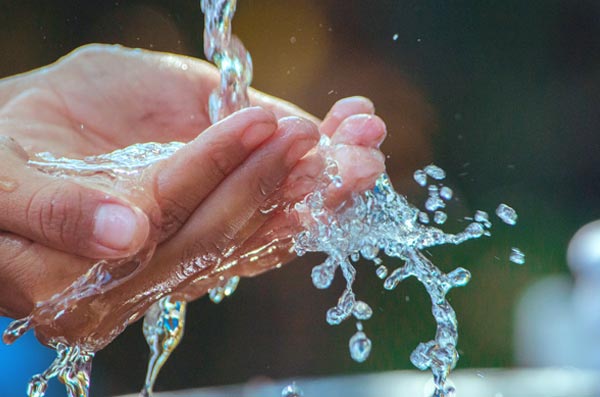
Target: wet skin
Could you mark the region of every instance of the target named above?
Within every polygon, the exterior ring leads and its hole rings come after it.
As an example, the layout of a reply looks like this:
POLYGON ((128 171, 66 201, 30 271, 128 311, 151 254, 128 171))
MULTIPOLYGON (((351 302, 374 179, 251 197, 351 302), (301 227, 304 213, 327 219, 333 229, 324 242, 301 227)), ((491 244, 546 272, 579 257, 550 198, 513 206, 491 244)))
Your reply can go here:
MULTIPOLYGON (((0 155, 6 167, 0 172, 0 181, 10 181, 0 192, 0 278, 0 307, 4 315, 16 318, 27 316, 35 304, 61 291, 89 269, 98 258, 129 259, 146 252, 150 260, 123 283, 99 295, 78 302, 72 311, 50 325, 37 327, 36 334, 43 342, 58 335, 69 343, 81 343, 96 351, 111 341, 126 323, 137 320, 162 291, 192 301, 216 285, 220 276, 253 276, 293 259, 292 237, 299 229, 298 219, 284 210, 287 204, 298 201, 315 188, 316 178, 323 173, 324 162, 315 147, 323 133, 332 139, 334 157, 344 184, 328 191, 328 202, 333 208, 354 192, 369 189, 384 170, 384 158, 378 148, 386 133, 384 124, 375 114, 371 101, 357 96, 337 102, 322 121, 290 104, 256 91, 251 92, 252 107, 239 111, 211 127, 207 113, 207 97, 218 82, 218 72, 205 62, 180 56, 94 44, 77 50, 49 67, 0 81, 0 155), (188 143, 168 159, 160 161, 129 180, 109 184, 83 177, 72 179, 52 177, 25 164, 33 153, 48 151, 56 155, 77 158, 111 152, 138 142, 182 141, 188 143), (200 257, 202 265, 193 275, 182 276, 183 264, 200 257), (117 209, 111 223, 99 225, 100 208, 117 209), (267 213, 259 210, 278 203, 278 208, 267 213), (108 232, 119 229, 122 238, 116 239, 108 232)), ((129 260, 119 261, 127 272, 129 260)))

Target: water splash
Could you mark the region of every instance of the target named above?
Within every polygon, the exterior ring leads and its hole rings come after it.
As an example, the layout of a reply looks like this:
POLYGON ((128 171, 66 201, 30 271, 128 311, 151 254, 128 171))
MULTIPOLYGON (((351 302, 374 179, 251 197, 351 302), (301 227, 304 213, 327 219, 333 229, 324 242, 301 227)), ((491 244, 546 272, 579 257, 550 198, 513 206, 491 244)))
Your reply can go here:
POLYGON ((297 386, 296 382, 292 382, 294 383, 288 385, 283 388, 281 393, 281 397, 304 397, 304 393, 302 389, 298 386, 297 386))
POLYGON ((509 225, 515 225, 517 221, 518 217, 516 212, 513 208, 503 203, 497 207, 496 211, 496 215, 505 223, 509 225))
MULTIPOLYGON (((422 253, 424 249, 435 246, 449 244, 457 245, 469 240, 489 235, 491 224, 483 211, 477 212, 475 219, 461 232, 454 234, 446 233, 437 227, 425 225, 423 214, 428 215, 410 204, 405 197, 394 191, 388 177, 384 174, 377 180, 373 190, 356 195, 338 211, 326 208, 323 197, 327 182, 295 206, 305 229, 296 236, 295 247, 299 255, 309 252, 325 252, 328 256, 324 263, 313 268, 313 282, 318 289, 330 286, 338 267, 346 281, 346 287, 335 306, 327 311, 326 321, 332 325, 339 324, 354 313, 363 311, 369 305, 356 299, 352 286, 357 272, 349 259, 359 254, 376 264, 378 277, 385 279, 383 288, 391 290, 408 277, 415 277, 423 284, 431 299, 433 316, 438 326, 434 340, 419 344, 409 358, 418 369, 432 371, 437 397, 450 396, 454 389, 446 385, 447 376, 457 363, 459 356, 456 346, 458 341, 458 325, 455 312, 446 298, 447 293, 453 288, 466 285, 472 276, 468 270, 459 267, 445 274, 422 253), (401 259, 405 263, 388 274, 377 255, 381 251, 387 256, 401 259)), ((357 332, 349 341, 351 356, 357 362, 365 361, 371 349, 371 342, 364 333, 361 324, 357 332)), ((429 197, 425 204, 427 210, 439 213, 440 203, 452 197, 446 189, 442 200, 438 186, 428 185, 429 197)), ((415 181, 422 186, 426 185, 426 176, 442 181, 446 172, 434 165, 428 165, 422 173, 415 173, 415 181)), ((328 149, 325 141, 321 149, 326 154, 328 149)), ((443 223, 437 214, 437 223, 443 223)))
MULTIPOLYGON (((206 58, 213 61, 220 71, 220 85, 210 94, 208 107, 211 122, 215 123, 236 111, 249 106, 248 89, 252 79, 252 59, 239 39, 231 33, 231 24, 236 8, 236 0, 201 0, 201 6, 205 17, 204 48, 206 58)), ((178 344, 184 330, 186 303, 182 301, 171 302, 171 297, 167 296, 152 306, 144 318, 144 334, 150 349, 150 356, 144 389, 140 392, 142 397, 149 397, 152 393, 152 389, 160 370, 178 344), (177 328, 172 330, 164 327, 177 324, 177 328)), ((212 302, 219 303, 226 297, 234 293, 240 280, 237 275, 226 280, 222 275, 217 286, 209 290, 208 295, 212 302)))
POLYGON ((143 325, 143 333, 150 349, 150 355, 147 372, 143 389, 140 393, 140 396, 145 397, 151 396, 155 382, 159 372, 171 354, 179 344, 184 333, 186 302, 177 300, 167 296, 152 305, 145 315, 143 325))
POLYGON ((57 357, 45 372, 33 376, 29 383, 27 391, 29 397, 44 397, 50 379, 56 377, 64 384, 68 397, 87 397, 90 383, 90 376, 92 360, 94 353, 86 352, 77 347, 69 347, 61 343, 52 345, 57 353, 57 357))

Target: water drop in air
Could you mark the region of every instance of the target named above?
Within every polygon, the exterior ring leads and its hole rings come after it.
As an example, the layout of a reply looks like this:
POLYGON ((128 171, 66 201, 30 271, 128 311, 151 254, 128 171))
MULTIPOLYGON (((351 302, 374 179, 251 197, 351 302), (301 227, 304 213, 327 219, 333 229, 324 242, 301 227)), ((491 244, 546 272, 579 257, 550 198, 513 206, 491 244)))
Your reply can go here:
POLYGON ((505 223, 509 225, 515 225, 517 222, 518 217, 516 212, 513 208, 503 203, 497 207, 496 211, 496 215, 505 223))
POLYGON ((424 168, 425 173, 432 178, 437 180, 441 180, 445 179, 446 175, 445 171, 441 168, 433 164, 430 164, 424 168))
POLYGON ((427 174, 422 170, 416 170, 413 175, 414 180, 421 186, 426 186, 427 182, 427 174))
POLYGON ((443 186, 440 190, 440 195, 444 200, 448 201, 452 199, 453 195, 453 191, 450 187, 446 186, 443 186))
POLYGON ((510 261, 516 264, 523 265, 525 262, 525 255, 520 249, 513 247, 512 249, 511 247, 511 252, 509 258, 510 261))
POLYGON ((294 382, 293 383, 288 385, 284 387, 281 393, 281 397, 303 397, 304 393, 302 389, 294 382))
POLYGON ((372 344, 370 339, 366 335, 363 331, 357 331, 352 337, 349 342, 349 347, 351 356, 354 361, 359 362, 363 362, 367 359, 370 354, 372 344))

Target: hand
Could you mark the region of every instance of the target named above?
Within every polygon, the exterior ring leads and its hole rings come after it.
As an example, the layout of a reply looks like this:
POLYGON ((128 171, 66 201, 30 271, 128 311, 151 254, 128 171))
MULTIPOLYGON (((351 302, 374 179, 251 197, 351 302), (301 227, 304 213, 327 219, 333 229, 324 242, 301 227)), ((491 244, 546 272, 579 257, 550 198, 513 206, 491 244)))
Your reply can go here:
MULTIPOLYGON (((158 214, 150 214, 150 223, 158 232, 158 248, 149 266, 127 283, 110 291, 94 301, 94 310, 84 303, 56 329, 46 331, 72 336, 71 340, 78 340, 92 332, 98 335, 112 335, 125 313, 140 315, 150 300, 134 302, 130 299, 159 286, 174 290, 186 285, 176 276, 182 261, 205 256, 212 251, 219 255, 227 246, 251 247, 270 233, 256 233, 280 222, 286 238, 295 227, 278 210, 267 216, 258 215, 257 209, 286 176, 284 192, 288 199, 310 186, 302 175, 319 168, 318 157, 309 155, 297 164, 288 178, 287 173, 295 163, 317 140, 316 132, 307 121, 289 119, 279 120, 277 131, 274 117, 259 109, 248 109, 207 130, 174 156, 145 173, 141 183, 146 183, 154 203, 137 202, 137 198, 126 197, 138 205, 135 212, 149 213, 148 209, 158 208, 158 214), (243 132, 252 128, 260 130, 258 139, 249 139, 254 145, 244 146, 243 132), (209 180, 190 174, 189 169, 196 169, 209 180), (95 321, 77 325, 77 318, 95 321)), ((50 68, 48 78, 71 77, 72 90, 59 91, 74 101, 69 115, 88 115, 92 131, 145 131, 132 138, 118 134, 101 133, 106 141, 114 140, 113 145, 98 149, 91 138, 81 139, 76 128, 62 128, 63 144, 52 147, 50 151, 71 156, 96 154, 138 141, 190 140, 194 127, 209 125, 205 114, 197 110, 205 108, 206 98, 217 79, 213 69, 198 61, 174 56, 100 47, 87 49, 50 68), (100 90, 96 93, 105 101, 82 106, 90 89, 84 86, 98 76, 106 80, 98 89, 108 87, 131 96, 115 109, 108 92, 100 90), (115 64, 128 66, 145 78, 129 78, 112 85, 109 75, 118 80, 115 64), (158 107, 155 102, 161 91, 161 81, 169 81, 169 87, 178 86, 171 98, 158 107), (82 74, 79 93, 73 78, 82 74), (130 88, 142 83, 146 84, 138 93, 130 88), (106 130, 98 127, 103 120, 110 120, 106 130), (181 66, 183 61, 189 66, 185 74, 181 66), (92 76, 81 71, 91 67, 92 76), (190 115, 188 123, 184 121, 187 109, 190 115), (166 140, 158 133, 167 131, 166 140), (143 112, 143 103, 150 103, 143 112), (134 105, 123 111, 127 104, 134 105), (106 116, 114 111, 111 119, 106 116)), ((21 316, 34 303, 60 290, 89 267, 90 261, 33 243, 18 235, 6 233, 3 237, 5 250, 0 254, 7 260, 3 274, 8 282, 15 282, 18 293, 5 298, 12 301, 5 309, 21 316), (48 272, 49 276, 41 283, 39 275, 48 272)), ((383 158, 371 148, 383 139, 384 127, 378 118, 365 116, 355 116, 342 123, 346 128, 366 117, 376 133, 356 136, 340 127, 333 138, 344 144, 335 151, 358 154, 367 162, 353 178, 353 166, 344 178, 346 188, 369 187, 383 168, 383 158)), ((289 105, 254 92, 253 101, 275 111, 278 116, 303 113, 289 105)), ((44 150, 31 131, 23 131, 16 137, 30 151, 44 150)), ((321 127, 322 132, 332 134, 342 119, 334 110, 321 127)), ((369 108, 365 113, 372 113, 372 106, 366 100, 354 99, 341 104, 338 109, 369 108)), ((9 81, 8 91, 17 92, 25 86, 22 81, 9 81)), ((0 97, 19 111, 14 100, 6 100, 7 94, 0 97)), ((215 275, 207 265, 205 280, 215 275)), ((277 249, 289 248, 289 241, 277 249)), ((26 77, 35 80, 35 73, 26 77)), ((344 156, 338 160, 344 164, 344 156)))

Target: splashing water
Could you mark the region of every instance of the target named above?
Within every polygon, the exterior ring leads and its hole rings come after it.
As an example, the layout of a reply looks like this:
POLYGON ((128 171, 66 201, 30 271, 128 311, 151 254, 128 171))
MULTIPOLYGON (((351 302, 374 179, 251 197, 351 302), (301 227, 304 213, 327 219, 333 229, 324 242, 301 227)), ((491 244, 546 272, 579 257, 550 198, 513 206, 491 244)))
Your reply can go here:
POLYGON ((281 393, 281 397, 304 397, 304 393, 302 389, 294 382, 293 383, 288 385, 284 387, 281 393))
MULTIPOLYGON (((239 39, 231 33, 231 24, 236 8, 236 1, 212 0, 201 0, 201 7, 205 16, 204 49, 206 58, 213 61, 220 71, 220 86, 211 93, 209 100, 209 114, 211 122, 215 123, 236 111, 249 106, 248 89, 252 79, 252 59, 239 39)), ((167 296, 154 304, 146 315, 144 321, 144 332, 150 351, 150 356, 145 384, 140 394, 143 397, 150 396, 160 370, 178 344, 183 334, 185 319, 185 301, 171 302, 171 297, 167 296), (176 332, 167 329, 163 326, 174 322, 178 323, 176 332)), ((219 285, 209 290, 208 295, 212 302, 219 303, 226 297, 234 294, 240 279, 237 275, 227 280, 221 275, 219 285)))
POLYGON ((29 383, 27 392, 29 397, 44 397, 50 379, 56 377, 64 384, 68 397, 83 397, 88 395, 88 390, 90 382, 90 375, 92 359, 94 354, 83 351, 78 347, 69 347, 59 343, 54 346, 57 354, 57 357, 47 370, 40 374, 34 376, 29 383))
POLYGON ((184 301, 174 300, 168 295, 152 305, 144 317, 143 329, 143 333, 151 351, 144 387, 140 393, 141 397, 147 397, 152 395, 153 387, 159 372, 166 361, 179 343, 184 333, 186 302, 184 301))
MULTIPOLYGON (((51 326, 64 316, 68 316, 71 310, 83 301, 96 297, 128 280, 134 273, 148 262, 154 251, 155 243, 151 243, 133 258, 114 261, 100 260, 62 292, 56 294, 46 301, 37 302, 31 313, 25 318, 12 322, 3 333, 3 340, 7 345, 12 343, 30 329, 41 326, 51 326)), ((38 153, 29 160, 28 165, 34 167, 43 172, 58 177, 84 176, 100 185, 113 186, 121 183, 126 186, 131 177, 138 174, 149 165, 169 157, 184 144, 177 142, 166 144, 150 143, 135 145, 100 156, 87 157, 81 160, 55 157, 49 153, 38 153)), ((86 397, 88 394, 91 363, 96 348, 111 340, 127 326, 129 322, 125 322, 109 335, 100 336, 92 334, 83 339, 79 345, 70 346, 66 341, 58 337, 49 341, 48 345, 56 350, 57 357, 47 370, 31 379, 28 389, 28 397, 40 397, 44 396, 48 380, 56 376, 64 384, 69 396, 86 397)))
MULTIPOLYGON (((433 315, 438 326, 434 340, 419 344, 410 357, 413 364, 421 370, 431 369, 435 385, 434 397, 450 396, 455 390, 446 383, 447 375, 455 366, 459 356, 456 348, 458 339, 458 326, 455 313, 445 296, 452 288, 466 285, 472 276, 468 270, 459 267, 445 274, 421 252, 426 248, 447 244, 460 244, 468 240, 488 235, 491 224, 483 211, 478 211, 474 219, 463 231, 456 234, 445 233, 440 228, 424 225, 422 214, 428 215, 414 207, 401 195, 394 190, 386 174, 377 179, 374 190, 355 195, 341 210, 333 211, 326 207, 323 199, 326 183, 295 206, 305 229, 296 236, 295 247, 299 255, 309 252, 325 252, 328 256, 324 263, 313 268, 312 276, 314 285, 318 288, 329 288, 338 267, 346 281, 346 287, 335 306, 328 310, 326 319, 329 324, 336 325, 353 316, 358 320, 367 320, 373 312, 366 303, 357 300, 352 287, 357 272, 350 259, 355 259, 358 254, 377 265, 376 274, 384 280, 384 289, 392 290, 407 277, 415 277, 423 284, 431 298, 433 315), (405 264, 389 273, 378 257, 379 252, 403 260, 405 264)), ((371 344, 359 322, 357 333, 349 341, 351 356, 357 362, 365 361, 371 351, 371 344)), ((446 189, 442 199, 438 185, 428 185, 429 196, 425 204, 427 211, 435 211, 437 223, 441 223, 438 209, 445 206, 442 200, 452 198, 446 189)), ((427 175, 436 180, 443 180, 446 172, 434 165, 430 165, 421 173, 415 172, 415 181, 422 186, 426 185, 427 175)), ((327 153, 326 141, 322 150, 327 153)))
MULTIPOLYGON (((354 263, 361 257, 373 263, 385 289, 391 290, 408 277, 415 277, 423 284, 430 297, 437 330, 433 340, 419 344, 410 357, 413 364, 421 370, 431 369, 435 386, 434 397, 452 396, 454 389, 447 381, 447 376, 457 363, 458 326, 455 313, 445 296, 452 288, 466 285, 471 276, 468 270, 459 267, 445 274, 421 252, 428 247, 447 244, 460 244, 468 240, 490 235, 491 222, 486 212, 477 210, 471 223, 460 233, 449 234, 436 227, 428 225, 431 217, 438 226, 446 222, 447 215, 443 210, 453 195, 452 189, 439 183, 447 176, 442 168, 432 164, 414 173, 414 179, 420 186, 427 187, 429 195, 421 212, 393 189, 387 175, 382 174, 371 191, 354 195, 340 208, 333 210, 325 206, 325 192, 329 185, 340 187, 343 183, 337 172, 337 165, 329 156, 330 145, 327 138, 322 138, 319 149, 327 164, 320 186, 294 206, 305 229, 295 237, 294 248, 299 256, 307 252, 324 252, 329 256, 323 264, 314 267, 311 274, 314 286, 321 289, 330 287, 338 267, 346 281, 346 287, 335 306, 328 310, 325 320, 333 326, 353 316, 357 321, 357 331, 349 340, 350 357, 359 362, 366 361, 371 351, 372 342, 364 333, 362 322, 372 317, 373 311, 367 303, 357 300, 352 288, 356 275, 354 263), (390 272, 379 256, 382 251, 387 256, 403 259, 404 264, 390 272)), ((252 78, 252 60, 238 38, 231 34, 231 23, 236 7, 236 0, 202 0, 202 9, 205 14, 205 51, 207 58, 215 63, 221 72, 221 84, 212 92, 209 102, 209 114, 213 123, 249 104, 247 90, 252 78)), ((172 155, 184 143, 175 142, 167 144, 148 143, 136 145, 104 155, 77 160, 55 157, 48 153, 38 154, 28 163, 44 172, 58 176, 85 176, 99 183, 111 185, 136 175, 149 165, 172 155)), ((5 342, 10 343, 32 328, 41 325, 50 325, 70 310, 72 305, 83 299, 91 299, 125 281, 149 260, 154 250, 152 245, 134 258, 135 266, 129 273, 118 272, 120 261, 100 261, 64 291, 43 302, 39 302, 28 317, 13 322, 4 333, 5 342)), ((144 320, 144 335, 152 349, 143 395, 149 395, 159 370, 183 336, 186 303, 155 293, 152 298, 162 298, 150 308, 144 320)), ((28 390, 29 397, 43 397, 49 379, 56 376, 64 383, 70 397, 84 397, 88 396, 89 374, 93 353, 86 345, 68 346, 60 340, 49 341, 57 352, 57 358, 46 371, 33 377, 28 390)), ((234 292, 240 278, 225 279, 208 293, 215 303, 234 292)), ((495 212, 508 225, 516 225, 517 213, 504 203, 495 212)), ((302 391, 293 384, 282 390, 282 397, 302 396, 302 391)), ((510 259, 516 263, 524 263, 524 253, 513 247, 510 259)), ((115 336, 127 326, 126 322, 108 338, 115 336)))

